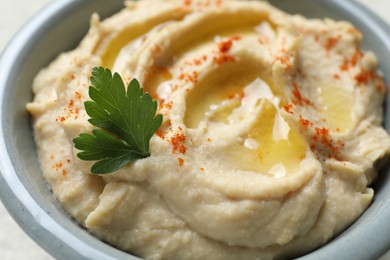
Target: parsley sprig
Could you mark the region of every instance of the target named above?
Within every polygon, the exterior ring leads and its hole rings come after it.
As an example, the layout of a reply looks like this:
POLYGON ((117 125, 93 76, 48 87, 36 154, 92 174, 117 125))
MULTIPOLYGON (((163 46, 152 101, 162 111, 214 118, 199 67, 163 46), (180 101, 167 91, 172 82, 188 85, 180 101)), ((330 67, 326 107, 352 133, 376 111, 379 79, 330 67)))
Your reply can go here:
POLYGON ((84 103, 87 114, 90 116, 89 122, 93 125, 99 127, 92 131, 92 134, 82 133, 73 140, 76 149, 82 150, 77 155, 81 160, 94 161, 98 161, 91 167, 91 172, 95 174, 105 174, 114 172, 132 161, 150 156, 149 149, 149 143, 152 136, 162 124, 162 114, 156 115, 157 106, 157 102, 153 100, 149 94, 144 93, 137 80, 133 79, 129 84, 126 91, 125 86, 122 79, 118 73, 112 74, 110 70, 99 67, 95 67, 92 72, 91 81, 92 85, 89 89, 89 95, 92 100, 84 103))

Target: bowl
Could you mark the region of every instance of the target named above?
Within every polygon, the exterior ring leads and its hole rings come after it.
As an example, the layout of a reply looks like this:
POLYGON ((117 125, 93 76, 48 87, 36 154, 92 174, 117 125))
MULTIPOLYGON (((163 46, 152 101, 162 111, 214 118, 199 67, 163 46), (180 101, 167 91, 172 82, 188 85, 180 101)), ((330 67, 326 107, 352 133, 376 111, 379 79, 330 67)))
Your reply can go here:
MULTIPOLYGON (((32 100, 31 84, 34 76, 60 53, 75 48, 89 28, 89 18, 93 12, 99 13, 101 17, 107 17, 123 7, 123 0, 93 0, 54 0, 26 24, 7 46, 0 59, 0 196, 3 203, 14 219, 30 237, 57 259, 139 259, 98 240, 68 216, 47 186, 42 176, 34 142, 30 118, 25 108, 25 104, 32 100)), ((374 184, 375 196, 373 203, 355 223, 334 239, 318 249, 302 257, 300 259, 376 259, 385 253, 390 247, 390 190, 389 167, 384 167, 374 184)), ((320 0, 315 1, 309 0, 269 0, 272 4, 290 13, 298 13, 307 17, 328 18, 351 21, 363 34, 364 38, 362 48, 374 51, 379 58, 379 66, 386 80, 390 83, 390 29, 386 24, 370 11, 354 1, 320 0)), ((390 114, 389 107, 386 107, 385 127, 389 132, 390 114)))

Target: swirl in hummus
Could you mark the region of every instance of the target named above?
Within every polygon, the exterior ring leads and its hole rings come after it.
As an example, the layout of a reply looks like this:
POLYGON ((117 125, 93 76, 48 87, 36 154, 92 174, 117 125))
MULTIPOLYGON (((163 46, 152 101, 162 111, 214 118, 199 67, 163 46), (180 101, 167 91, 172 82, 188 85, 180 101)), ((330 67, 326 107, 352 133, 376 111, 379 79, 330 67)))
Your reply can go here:
POLYGON ((44 176, 55 195, 69 214, 96 236, 121 249, 149 259, 260 259, 283 258, 301 255, 320 246, 354 222, 369 205, 373 197, 373 191, 369 186, 377 174, 377 162, 390 153, 390 139, 382 126, 382 105, 386 87, 377 69, 377 61, 373 53, 359 49, 362 36, 350 23, 330 20, 307 19, 298 15, 289 15, 264 2, 223 0, 144 0, 136 2, 126 2, 126 7, 115 15, 101 22, 98 15, 92 15, 90 31, 75 50, 62 54, 36 77, 33 88, 36 97, 27 107, 34 119, 35 136, 44 176), (145 90, 159 101, 159 113, 164 114, 164 123, 150 141, 151 156, 128 165, 113 174, 101 176, 89 174, 91 163, 79 160, 71 139, 83 132, 92 132, 83 102, 88 100, 91 71, 96 66, 107 67, 120 74, 127 84, 134 77, 138 79, 145 90))

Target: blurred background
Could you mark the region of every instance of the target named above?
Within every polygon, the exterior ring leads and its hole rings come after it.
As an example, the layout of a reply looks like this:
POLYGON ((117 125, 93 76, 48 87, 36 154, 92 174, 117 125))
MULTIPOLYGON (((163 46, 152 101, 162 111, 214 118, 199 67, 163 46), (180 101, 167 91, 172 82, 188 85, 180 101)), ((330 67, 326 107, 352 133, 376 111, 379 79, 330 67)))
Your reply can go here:
MULTIPOLYGON (((41 248, 25 234, 13 220, 0 201, 0 260, 51 260, 53 258, 41 248)), ((0 8, 1 12, 0 19, 0 53, 2 52, 14 34, 38 11, 51 1, 59 1, 57 0, 0 0, 0 8)), ((390 24, 390 0, 356 0, 362 3, 375 12, 390 24)), ((390 260, 390 252, 380 259, 381 260, 390 260)))

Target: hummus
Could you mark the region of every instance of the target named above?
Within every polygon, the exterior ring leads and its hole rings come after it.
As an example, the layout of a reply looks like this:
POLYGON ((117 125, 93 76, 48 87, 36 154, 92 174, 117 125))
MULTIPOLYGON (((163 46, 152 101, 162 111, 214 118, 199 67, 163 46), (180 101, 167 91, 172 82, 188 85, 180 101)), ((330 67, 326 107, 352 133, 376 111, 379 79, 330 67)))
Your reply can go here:
POLYGON ((374 192, 368 187, 376 176, 378 161, 390 153, 390 139, 382 126, 382 105, 386 87, 377 68, 377 60, 373 53, 359 49, 362 36, 351 24, 328 19, 318 20, 287 14, 262 1, 204 0, 144 0, 136 2, 126 2, 126 8, 102 22, 96 14, 92 16, 90 30, 77 48, 61 55, 37 75, 33 84, 34 100, 26 106, 33 116, 36 142, 44 176, 56 197, 70 215, 94 235, 118 248, 148 259, 265 259, 295 257, 306 253, 322 245, 353 223, 371 203, 374 192), (109 175, 90 175, 91 162, 78 160, 72 141, 78 134, 92 131, 83 103, 89 99, 88 90, 92 68, 97 66, 107 67, 121 75, 126 84, 133 78, 137 78, 145 90, 158 100, 158 112, 164 115, 163 124, 150 141, 150 157, 136 161, 109 175))

